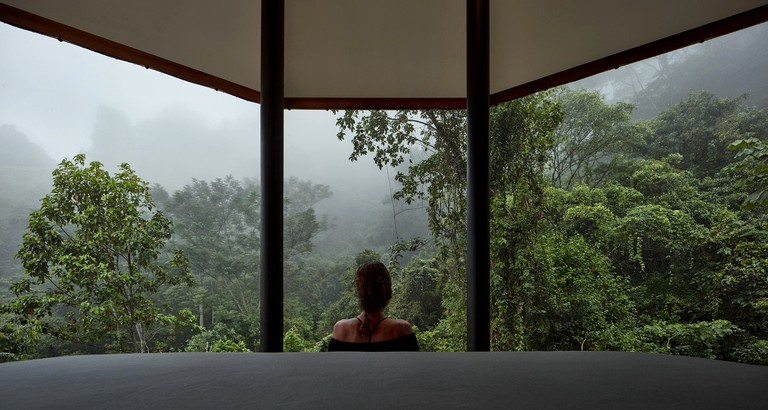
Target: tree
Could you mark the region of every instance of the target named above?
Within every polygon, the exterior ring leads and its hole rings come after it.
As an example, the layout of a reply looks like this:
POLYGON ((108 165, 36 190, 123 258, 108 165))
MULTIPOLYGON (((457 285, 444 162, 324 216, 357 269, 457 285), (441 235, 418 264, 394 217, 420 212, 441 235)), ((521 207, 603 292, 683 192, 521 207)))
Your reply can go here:
POLYGON ((743 172, 745 175, 740 184, 748 188, 752 191, 744 201, 743 205, 746 209, 751 210, 768 205, 768 143, 760 140, 754 137, 736 140, 727 147, 732 150, 740 150, 736 156, 742 160, 730 168, 731 171, 743 172))
POLYGON ((284 352, 303 352, 307 348, 307 344, 297 329, 292 328, 285 332, 284 339, 284 352))
POLYGON ((233 330, 222 323, 216 323, 213 327, 191 337, 187 342, 186 351, 191 352, 248 352, 245 342, 241 340, 239 335, 233 330))
POLYGON ((634 302, 630 299, 629 284, 625 277, 615 272, 608 258, 595 246, 589 243, 579 234, 567 238, 556 233, 546 235, 539 254, 545 268, 544 275, 547 282, 546 295, 540 296, 544 303, 527 310, 526 348, 538 350, 618 350, 631 349, 636 343, 632 330, 635 325, 634 302))
MULTIPOLYGON (((740 99, 720 99, 697 93, 651 120, 631 122, 628 106, 603 104, 596 93, 566 92, 534 95, 492 108, 490 135, 492 348, 501 350, 608 349, 653 351, 761 363, 768 362, 765 256, 768 218, 758 212, 745 212, 737 205, 745 196, 733 181, 755 177, 752 191, 764 192, 762 160, 766 112, 743 106, 740 99), (732 146, 743 151, 733 176, 721 172, 723 167, 736 162, 725 149, 729 141, 741 139, 732 146), (571 99, 569 116, 560 124, 563 95, 571 99), (550 155, 559 154, 559 176, 552 179, 550 155)), ((378 112, 347 112, 338 119, 340 139, 351 135, 354 148, 351 159, 370 153, 378 166, 408 166, 395 176, 401 187, 394 195, 406 201, 420 199, 428 204, 429 223, 436 250, 435 256, 423 254, 395 272, 403 281, 402 300, 393 300, 396 311, 416 317, 441 310, 432 306, 433 292, 418 300, 419 287, 439 287, 443 314, 437 323, 426 323, 419 330, 419 342, 430 350, 464 350, 466 295, 464 265, 466 242, 465 125, 462 112, 418 111, 378 112)))
MULTIPOLYGON (((636 311, 634 329, 614 325, 609 334, 610 347, 734 360, 753 363, 765 363, 768 357, 766 353, 765 264, 766 219, 759 213, 740 211, 738 203, 748 195, 737 192, 739 178, 747 182, 759 169, 758 163, 765 111, 742 106, 739 100, 721 100, 705 94, 697 94, 646 122, 648 134, 644 145, 630 145, 610 162, 598 166, 606 179, 599 184, 579 185, 569 191, 550 189, 551 207, 549 216, 559 231, 571 240, 582 236, 610 259, 618 277, 629 284, 628 294, 636 311), (731 144, 732 149, 741 150, 736 163, 725 149, 724 143, 737 137, 744 138, 731 144), (730 176, 719 169, 729 164, 730 176)), ((588 300, 590 308, 601 306, 592 297, 588 287, 560 294, 557 287, 552 287, 555 302, 547 310, 547 319, 559 315, 561 303, 566 300, 569 312, 582 312, 573 301, 588 300)), ((548 323, 562 323, 553 334, 559 337, 569 334, 573 324, 570 314, 548 323)), ((589 254, 582 250, 555 257, 567 270, 579 265, 572 256, 589 254)), ((557 243, 551 243, 540 251, 541 258, 558 251, 557 243)), ((573 279, 576 284, 589 270, 579 269, 573 279)), ((603 344, 599 331, 587 339, 603 344)), ((761 183, 749 187, 759 192, 761 183)), ((562 343, 552 339, 545 346, 562 343)), ((590 286, 600 282, 590 278, 590 286)), ((600 323, 596 320, 575 323, 600 323)))
POLYGON ((87 163, 82 153, 71 160, 63 160, 53 172, 53 190, 42 199, 41 208, 31 213, 28 227, 17 255, 21 260, 26 276, 12 286, 16 297, 9 303, 10 309, 17 317, 20 326, 33 329, 25 334, 34 340, 42 333, 48 333, 65 340, 101 348, 107 351, 147 352, 152 350, 152 341, 162 327, 180 321, 179 317, 160 308, 152 302, 151 296, 165 285, 191 284, 187 259, 181 251, 176 251, 168 258, 164 258, 164 248, 173 231, 171 220, 155 209, 148 184, 137 176, 128 164, 122 164, 114 175, 110 175, 98 161, 87 163), (62 320, 52 320, 54 314, 61 314, 62 320))
MULTIPOLYGON (((443 340, 433 343, 449 350, 463 350, 465 345, 466 315, 465 253, 466 249, 466 127, 464 111, 409 111, 394 112, 374 111, 367 113, 347 111, 336 121, 340 128, 339 138, 344 139, 349 132, 354 148, 351 160, 372 152, 377 166, 397 166, 408 160, 408 172, 399 172, 395 178, 402 186, 394 197, 407 200, 424 199, 428 206, 429 227, 436 244, 440 264, 438 281, 442 286, 445 314, 440 323, 443 340), (428 157, 414 162, 414 152, 424 153, 428 157)), ((541 234, 543 210, 542 199, 545 181, 543 171, 553 144, 553 132, 562 117, 558 104, 544 92, 492 108, 490 134, 491 164, 491 245, 494 348, 519 347, 513 342, 523 329, 517 326, 522 317, 520 310, 537 302, 527 298, 527 286, 536 286, 535 277, 539 271, 533 259, 532 241, 541 234)))
POLYGON ((441 287, 438 281, 439 275, 439 263, 435 258, 425 259, 415 257, 405 267, 401 268, 390 265, 390 270, 393 274, 394 284, 393 299, 390 304, 390 310, 399 318, 407 320, 413 325, 421 329, 430 329, 435 327, 443 315, 442 296, 441 287))
POLYGON ((244 184, 230 176, 209 182, 193 179, 191 183, 173 194, 163 205, 167 213, 173 218, 176 228, 174 240, 189 258, 192 273, 196 278, 200 292, 193 296, 196 300, 200 326, 205 326, 204 305, 212 306, 219 311, 220 318, 224 318, 224 310, 233 310, 243 318, 243 326, 247 328, 249 323, 256 323, 258 315, 259 217, 258 186, 248 181, 244 184))
POLYGON ((681 154, 680 168, 690 172, 697 178, 716 176, 724 167, 734 162, 733 154, 727 149, 730 143, 738 139, 756 138, 763 141, 768 140, 768 111, 756 109, 745 105, 742 98, 719 98, 707 92, 692 93, 685 99, 661 113, 649 122, 652 132, 646 146, 648 155, 656 159, 661 159, 672 154, 681 154))
MULTIPOLYGON (((250 179, 238 180, 231 176, 210 181, 195 180, 170 196, 163 206, 173 218, 177 228, 174 239, 189 257, 192 271, 198 282, 196 292, 188 297, 196 302, 200 327, 212 327, 214 313, 219 323, 226 322, 242 339, 250 342, 259 339, 259 285, 260 201, 258 183, 250 179), (210 312, 210 320, 204 317, 210 312)), ((286 324, 301 330, 305 339, 313 335, 315 323, 320 316, 321 302, 325 291, 327 267, 310 257, 314 238, 325 226, 325 220, 316 216, 313 206, 331 195, 330 187, 291 177, 285 181, 284 250, 286 324)))
POLYGON ((632 105, 627 103, 605 104, 598 93, 564 88, 560 90, 556 96, 565 114, 555 133, 555 144, 553 148, 548 172, 553 185, 569 190, 577 183, 589 183, 596 178, 593 174, 598 164, 610 161, 612 155, 633 138, 639 135, 638 130, 631 122, 632 105))
POLYGON ((318 202, 331 197, 332 193, 329 186, 321 184, 314 184, 310 181, 302 181, 295 177, 289 177, 284 183, 285 206, 284 219, 284 247, 286 254, 286 258, 311 251, 313 247, 312 240, 318 233, 328 227, 324 218, 318 218, 313 208, 318 202))

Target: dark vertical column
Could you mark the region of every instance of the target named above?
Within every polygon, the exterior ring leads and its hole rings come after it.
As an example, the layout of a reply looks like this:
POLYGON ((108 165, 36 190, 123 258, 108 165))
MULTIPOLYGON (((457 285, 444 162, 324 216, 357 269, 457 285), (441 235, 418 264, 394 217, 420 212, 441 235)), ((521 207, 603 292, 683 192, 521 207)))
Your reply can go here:
POLYGON ((490 351, 490 255, 489 171, 490 62, 490 13, 489 0, 467 0, 467 124, 468 128, 467 159, 468 233, 467 266, 467 305, 468 351, 490 351))
POLYGON ((261 0, 261 98, 260 102, 261 118, 261 200, 260 297, 261 351, 268 352, 281 352, 283 348, 283 200, 284 150, 284 0, 261 0))

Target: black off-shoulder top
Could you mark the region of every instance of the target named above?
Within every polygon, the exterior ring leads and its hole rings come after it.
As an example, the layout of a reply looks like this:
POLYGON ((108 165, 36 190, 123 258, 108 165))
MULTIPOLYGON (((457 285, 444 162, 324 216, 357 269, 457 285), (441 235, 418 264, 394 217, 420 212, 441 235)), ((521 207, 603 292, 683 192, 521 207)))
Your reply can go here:
POLYGON ((344 342, 331 338, 327 351, 351 351, 374 352, 397 351, 419 351, 419 345, 414 332, 410 334, 393 339, 375 342, 344 342))

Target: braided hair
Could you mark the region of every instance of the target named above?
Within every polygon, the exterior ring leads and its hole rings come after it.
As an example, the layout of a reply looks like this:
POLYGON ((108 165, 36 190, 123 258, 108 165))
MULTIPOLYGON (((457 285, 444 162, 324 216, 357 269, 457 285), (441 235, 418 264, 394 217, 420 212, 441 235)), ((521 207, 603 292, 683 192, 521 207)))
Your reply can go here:
POLYGON ((366 262, 357 269, 355 276, 355 286, 357 293, 360 308, 366 312, 366 316, 359 328, 360 333, 365 336, 369 335, 372 329, 367 317, 369 313, 377 312, 384 309, 388 304, 392 296, 392 290, 391 277, 389 272, 384 264, 380 262, 366 262))

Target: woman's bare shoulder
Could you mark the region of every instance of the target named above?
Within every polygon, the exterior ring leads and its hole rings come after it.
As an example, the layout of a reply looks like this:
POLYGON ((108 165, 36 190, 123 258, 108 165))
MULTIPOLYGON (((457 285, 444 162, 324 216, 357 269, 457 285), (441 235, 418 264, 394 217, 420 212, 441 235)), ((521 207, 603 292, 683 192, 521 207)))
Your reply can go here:
POLYGON ((401 319, 397 319, 391 318, 390 320, 396 324, 400 326, 404 326, 411 327, 411 325, 408 321, 401 319))
POLYGON ((358 320, 354 318, 350 319, 344 319, 337 321, 333 328, 332 337, 338 340, 342 340, 347 338, 346 336, 355 332, 358 326, 358 320))
POLYGON ((412 326, 408 321, 400 319, 391 319, 391 323, 389 325, 397 329, 397 333, 402 336, 409 334, 413 332, 412 326))

